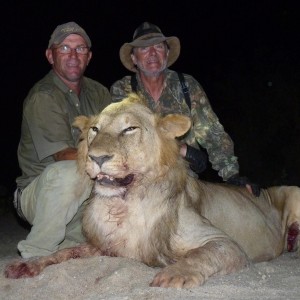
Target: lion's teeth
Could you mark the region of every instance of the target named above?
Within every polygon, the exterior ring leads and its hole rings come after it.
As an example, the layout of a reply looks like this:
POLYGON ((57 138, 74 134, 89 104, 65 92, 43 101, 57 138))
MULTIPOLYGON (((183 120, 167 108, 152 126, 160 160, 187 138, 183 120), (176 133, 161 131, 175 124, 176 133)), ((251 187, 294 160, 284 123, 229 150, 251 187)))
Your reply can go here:
POLYGON ((105 175, 104 177, 109 180, 112 181, 114 180, 114 178, 108 175, 105 175))
POLYGON ((114 182, 114 177, 111 177, 111 176, 99 173, 97 176, 97 179, 104 179, 104 178, 112 182, 113 180, 114 182))

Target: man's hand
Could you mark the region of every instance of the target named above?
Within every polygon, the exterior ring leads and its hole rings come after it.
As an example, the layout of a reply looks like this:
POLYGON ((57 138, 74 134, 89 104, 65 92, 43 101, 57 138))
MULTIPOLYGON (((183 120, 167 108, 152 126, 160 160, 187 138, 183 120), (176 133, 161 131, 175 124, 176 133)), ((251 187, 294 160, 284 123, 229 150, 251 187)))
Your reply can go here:
POLYGON ((199 174, 205 170, 207 166, 207 157, 206 153, 200 150, 186 144, 183 144, 180 150, 180 154, 190 163, 190 167, 195 173, 199 174))
POLYGON ((70 160, 76 160, 77 158, 77 149, 73 148, 67 148, 65 149, 60 151, 52 155, 54 156, 55 161, 70 160))
POLYGON ((257 197, 259 197, 260 193, 260 187, 258 184, 250 182, 250 180, 246 177, 241 177, 237 174, 236 174, 232 176, 227 180, 227 183, 238 186, 245 186, 250 193, 257 197))

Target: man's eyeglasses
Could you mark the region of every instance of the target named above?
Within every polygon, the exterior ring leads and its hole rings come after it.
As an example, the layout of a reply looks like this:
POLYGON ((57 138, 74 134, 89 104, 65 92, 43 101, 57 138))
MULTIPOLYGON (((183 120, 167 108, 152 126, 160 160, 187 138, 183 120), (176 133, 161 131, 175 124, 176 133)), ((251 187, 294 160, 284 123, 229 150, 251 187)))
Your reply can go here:
POLYGON ((52 48, 55 49, 60 53, 63 54, 68 54, 72 53, 73 49, 77 54, 85 55, 89 53, 90 48, 86 46, 79 46, 75 48, 71 48, 70 46, 66 45, 60 45, 62 46, 54 47, 52 48))

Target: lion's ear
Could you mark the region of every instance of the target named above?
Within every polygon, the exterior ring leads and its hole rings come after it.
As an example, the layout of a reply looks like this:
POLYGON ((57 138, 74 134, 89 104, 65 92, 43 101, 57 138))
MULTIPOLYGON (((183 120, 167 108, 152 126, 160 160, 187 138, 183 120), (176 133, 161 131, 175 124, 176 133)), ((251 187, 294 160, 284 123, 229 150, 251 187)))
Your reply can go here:
POLYGON ((89 118, 86 116, 81 115, 81 116, 76 117, 72 125, 77 128, 78 128, 82 131, 88 126, 90 118, 89 118))
POLYGON ((167 137, 173 138, 182 136, 183 135, 188 131, 191 126, 191 122, 190 118, 184 115, 174 114, 170 114, 160 119, 158 125, 167 137))

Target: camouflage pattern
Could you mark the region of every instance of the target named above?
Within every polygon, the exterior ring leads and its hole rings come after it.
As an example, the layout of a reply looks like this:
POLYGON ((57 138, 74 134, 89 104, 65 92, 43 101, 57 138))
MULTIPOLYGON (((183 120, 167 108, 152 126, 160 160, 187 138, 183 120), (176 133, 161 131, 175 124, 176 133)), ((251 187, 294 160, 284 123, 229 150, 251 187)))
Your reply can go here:
MULTIPOLYGON (((186 103, 178 76, 176 72, 168 69, 165 69, 165 86, 159 100, 155 102, 150 95, 144 88, 137 73, 138 91, 146 100, 149 107, 155 112, 164 115, 172 113, 176 113, 188 115, 192 120, 192 126, 189 132, 181 141, 198 148, 198 143, 206 149, 212 166, 225 181, 231 176, 239 172, 239 167, 237 158, 234 154, 234 146, 233 142, 229 136, 224 130, 216 115, 212 109, 208 99, 202 87, 192 76, 185 74, 184 75, 191 99, 191 111, 186 103)), ((117 102, 126 97, 128 93, 132 92, 131 83, 131 76, 126 76, 113 84, 110 90, 113 102, 117 102)))

